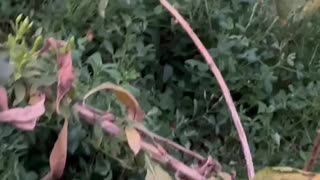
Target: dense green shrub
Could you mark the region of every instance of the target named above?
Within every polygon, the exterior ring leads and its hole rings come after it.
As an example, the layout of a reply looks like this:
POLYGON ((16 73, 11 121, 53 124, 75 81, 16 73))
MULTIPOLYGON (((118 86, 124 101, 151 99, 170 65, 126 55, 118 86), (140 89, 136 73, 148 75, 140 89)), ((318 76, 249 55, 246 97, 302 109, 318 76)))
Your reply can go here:
MULTIPOLYGON (((9 21, 14 19, 18 14, 23 13, 35 21, 36 27, 46 36, 65 38, 71 36, 76 36, 76 49, 73 53, 74 63, 78 70, 79 80, 78 85, 84 93, 91 88, 105 81, 109 81, 126 86, 136 96, 148 115, 146 120, 149 127, 158 133, 174 140, 204 155, 209 154, 223 163, 224 167, 237 170, 239 177, 244 177, 244 165, 242 153, 236 132, 216 81, 188 36, 161 7, 157 1, 144 0, 110 1, 105 11, 105 19, 99 15, 99 1, 73 0, 62 1, 56 0, 32 0, 26 1, 9 0, 0 2, 1 30, 6 33, 10 31, 9 21), (95 38, 93 42, 86 42, 83 37, 88 29, 93 31, 95 38)), ((319 16, 303 22, 289 23, 289 26, 283 26, 277 21, 274 10, 268 1, 258 5, 256 11, 252 11, 256 1, 250 0, 175 0, 175 5, 192 26, 215 59, 231 91, 247 133, 256 168, 267 166, 286 165, 302 167, 310 150, 318 124, 320 102, 319 61, 319 16)), ((0 168, 0 179, 20 179, 28 175, 28 179, 37 179, 37 175, 45 173, 47 169, 48 157, 56 136, 58 127, 55 118, 44 120, 34 133, 23 133, 5 125, 1 125, 0 168)), ((95 143, 102 133, 91 127, 80 125, 74 122, 70 127, 70 142, 68 162, 66 172, 66 178, 81 179, 110 179, 118 177, 127 179, 131 172, 107 156, 110 151, 118 151, 115 145, 110 145, 110 138, 104 137, 99 147, 95 143)), ((108 105, 104 101, 96 100, 91 103, 106 109, 108 105)), ((127 163, 125 157, 123 164, 127 163)))

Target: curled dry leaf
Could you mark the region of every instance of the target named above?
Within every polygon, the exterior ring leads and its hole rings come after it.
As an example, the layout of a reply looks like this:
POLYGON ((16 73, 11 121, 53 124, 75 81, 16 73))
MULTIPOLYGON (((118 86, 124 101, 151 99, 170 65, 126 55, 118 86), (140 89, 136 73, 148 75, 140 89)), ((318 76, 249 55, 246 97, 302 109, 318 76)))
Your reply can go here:
POLYGON ((126 106, 128 115, 127 115, 129 120, 138 121, 142 121, 144 117, 144 113, 142 109, 140 107, 137 101, 133 95, 129 92, 123 88, 119 86, 115 85, 111 83, 104 83, 94 88, 87 93, 84 98, 84 101, 90 96, 95 93, 102 90, 109 90, 113 92, 121 103, 126 106))
POLYGON ((136 129, 132 127, 126 127, 125 129, 125 133, 127 138, 128 144, 131 149, 134 153, 136 155, 138 154, 141 148, 141 137, 140 135, 136 129))
POLYGON ((58 80, 58 90, 56 104, 56 109, 59 114, 59 105, 62 99, 69 90, 71 89, 73 81, 74 81, 74 76, 72 64, 72 59, 71 52, 67 52, 69 53, 63 55, 59 55, 57 59, 59 65, 58 80))
POLYGON ((62 177, 64 170, 66 162, 67 154, 67 148, 68 128, 68 121, 69 120, 65 119, 64 124, 61 130, 53 148, 50 157, 50 177, 53 179, 58 179, 62 177))
POLYGON ((310 0, 306 2, 303 9, 304 16, 307 17, 312 15, 318 11, 320 7, 320 0, 311 0, 310 2, 310 0))
POLYGON ((48 38, 47 42, 43 48, 39 51, 39 55, 47 51, 52 47, 53 47, 56 52, 56 58, 58 66, 58 87, 57 91, 56 108, 57 113, 60 114, 59 106, 61 101, 66 94, 71 88, 73 82, 75 78, 72 62, 72 56, 71 51, 65 52, 67 53, 63 53, 58 49, 62 47, 63 47, 65 43, 61 41, 57 41, 52 38, 48 38))
POLYGON ((1 102, 0 101, 1 106, 4 106, 4 111, 0 112, 0 122, 9 123, 22 130, 32 130, 35 128, 37 120, 38 120, 40 116, 44 114, 45 110, 44 101, 45 103, 45 96, 42 94, 40 94, 37 101, 33 101, 35 102, 29 106, 27 106, 23 108, 16 108, 8 109, 6 103, 7 105, 7 99, 3 99, 4 94, 5 90, 1 88, 0 92, 1 102))
POLYGON ((273 180, 316 180, 320 180, 320 174, 318 174, 301 170, 299 169, 288 167, 267 167, 257 172, 254 178, 254 180, 266 180, 264 179, 273 180))

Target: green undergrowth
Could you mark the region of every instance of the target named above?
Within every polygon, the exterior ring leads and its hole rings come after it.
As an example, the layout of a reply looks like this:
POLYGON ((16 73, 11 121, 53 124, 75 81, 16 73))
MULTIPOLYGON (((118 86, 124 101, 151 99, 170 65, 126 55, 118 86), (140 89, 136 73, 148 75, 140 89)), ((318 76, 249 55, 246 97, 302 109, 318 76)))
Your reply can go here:
MULTIPOLYGON (((122 85, 136 96, 146 113, 146 125, 154 131, 204 155, 209 155, 221 162, 225 170, 236 170, 239 179, 245 179, 245 165, 241 148, 236 131, 218 85, 210 70, 188 36, 156 0, 127 0, 109 1, 104 11, 99 6, 100 1, 74 0, 7 0, 0 2, 0 27, 3 38, 11 31, 10 23, 21 13, 34 21, 33 34, 64 39, 75 36, 75 48, 73 52, 73 63, 76 69, 79 95, 100 84, 107 81, 122 85), (94 40, 90 42, 84 38, 88 29, 94 33, 94 40)), ((266 166, 286 165, 301 168, 308 157, 319 123, 320 105, 319 18, 319 14, 305 21, 291 23, 287 26, 281 25, 275 16, 275 11, 268 0, 264 1, 253 11, 256 1, 252 0, 177 0, 171 1, 191 25, 210 52, 222 73, 229 87, 248 137, 256 170, 266 166)), ((72 122, 69 129, 69 152, 65 174, 66 179, 143 179, 143 173, 123 165, 133 166, 130 155, 122 155, 121 161, 109 154, 121 154, 117 144, 110 144, 111 138, 105 135, 98 145, 96 143, 102 132, 96 128, 76 122, 72 122)), ((61 124, 54 115, 50 118, 44 119, 34 132, 21 132, 7 125, 0 125, 0 179, 38 179, 48 170, 48 157, 61 124)), ((90 103, 105 110, 113 107, 102 98, 95 98, 90 103)), ((36 38, 31 33, 30 42, 36 38)), ((176 156, 188 162, 187 158, 176 156)))

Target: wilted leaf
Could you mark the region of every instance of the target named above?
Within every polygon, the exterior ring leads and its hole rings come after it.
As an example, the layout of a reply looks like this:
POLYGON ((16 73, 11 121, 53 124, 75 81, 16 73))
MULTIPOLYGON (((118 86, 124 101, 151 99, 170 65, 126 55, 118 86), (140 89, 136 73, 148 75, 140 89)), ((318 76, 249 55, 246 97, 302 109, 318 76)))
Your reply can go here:
POLYGON ((50 171, 51 177, 53 177, 55 179, 61 178, 63 174, 66 162, 67 154, 67 149, 68 129, 68 121, 69 120, 65 119, 64 124, 61 130, 53 148, 50 157, 50 171))
POLYGON ((287 22, 287 18, 291 15, 294 15, 299 8, 303 7, 304 4, 306 0, 275 0, 275 1, 277 12, 281 20, 285 23, 287 22))
POLYGON ((129 146, 136 156, 138 154, 141 148, 141 137, 137 130, 135 128, 131 127, 126 127, 125 130, 125 132, 129 146))
POLYGON ((146 180, 172 180, 171 176, 165 171, 162 169, 160 165, 152 163, 154 164, 153 166, 153 170, 155 171, 153 171, 149 168, 147 169, 147 173, 145 179, 146 180))
POLYGON ((318 11, 320 7, 320 0, 309 0, 309 2, 308 0, 304 6, 303 10, 304 14, 305 17, 313 15, 316 11, 317 13, 317 9, 318 11))
POLYGON ((40 116, 44 114, 45 110, 44 104, 45 100, 45 96, 44 95, 40 95, 40 99, 36 104, 32 105, 22 108, 14 108, 10 109, 0 112, 0 122, 10 123, 11 124, 20 129, 25 130, 31 130, 35 128, 36 122, 40 116))
POLYGON ((144 113, 142 109, 140 107, 137 101, 133 95, 129 92, 123 88, 119 86, 115 85, 111 83, 104 83, 94 88, 87 93, 84 97, 84 101, 90 96, 96 92, 98 91, 105 90, 110 90, 115 94, 117 98, 122 104, 126 106, 128 113, 128 119, 131 120, 138 121, 142 121, 144 117, 144 113))
POLYGON ((311 180, 309 179, 316 180, 320 180, 320 174, 313 173, 289 167, 272 167, 270 168, 265 168, 257 172, 254 178, 254 180, 267 180, 265 179, 272 180, 311 180))
POLYGON ((39 92, 36 92, 31 95, 30 96, 28 104, 33 105, 40 101, 41 100, 41 96, 40 96, 39 92))
POLYGON ((57 41, 52 38, 48 38, 47 42, 43 48, 39 51, 39 55, 47 51, 52 47, 55 49, 56 53, 56 58, 58 66, 58 86, 56 104, 56 110, 59 115, 60 112, 59 107, 62 99, 65 95, 71 88, 75 77, 74 76, 74 72, 72 62, 72 55, 70 50, 69 49, 66 53, 62 53, 59 49, 59 48, 63 47, 65 43, 63 42, 57 41))

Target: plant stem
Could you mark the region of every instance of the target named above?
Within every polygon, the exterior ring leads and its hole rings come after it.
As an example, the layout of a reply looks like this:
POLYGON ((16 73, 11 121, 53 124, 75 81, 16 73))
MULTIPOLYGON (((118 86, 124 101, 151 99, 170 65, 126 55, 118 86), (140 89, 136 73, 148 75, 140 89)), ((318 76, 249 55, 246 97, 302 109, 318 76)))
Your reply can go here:
POLYGON ((207 50, 196 34, 195 34, 190 26, 186 21, 172 5, 166 0, 160 0, 160 2, 172 15, 177 20, 193 41, 200 52, 206 61, 212 72, 216 78, 217 81, 221 89, 230 112, 234 123, 237 130, 238 134, 242 147, 246 162, 247 170, 247 172, 249 180, 252 180, 255 174, 250 150, 245 132, 241 123, 241 121, 236 109, 229 90, 221 74, 221 73, 207 50))
POLYGON ((320 130, 317 130, 317 134, 313 147, 311 155, 309 160, 305 165, 304 170, 307 171, 311 171, 313 170, 316 163, 316 161, 319 155, 320 149, 320 130))

